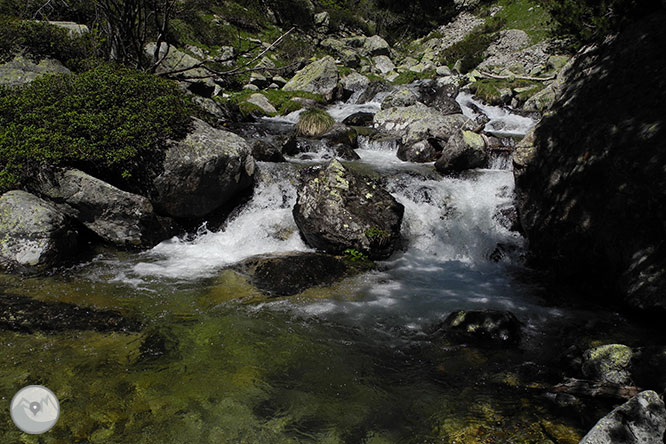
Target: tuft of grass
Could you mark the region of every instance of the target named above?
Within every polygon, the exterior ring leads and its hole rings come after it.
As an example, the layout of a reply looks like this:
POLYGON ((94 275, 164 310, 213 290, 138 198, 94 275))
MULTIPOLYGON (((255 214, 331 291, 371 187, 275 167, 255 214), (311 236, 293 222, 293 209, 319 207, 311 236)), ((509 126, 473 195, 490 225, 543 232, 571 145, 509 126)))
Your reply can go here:
POLYGON ((323 134, 332 127, 335 122, 334 118, 329 115, 326 111, 318 108, 311 108, 301 113, 297 125, 297 132, 301 135, 308 137, 316 137, 323 134))

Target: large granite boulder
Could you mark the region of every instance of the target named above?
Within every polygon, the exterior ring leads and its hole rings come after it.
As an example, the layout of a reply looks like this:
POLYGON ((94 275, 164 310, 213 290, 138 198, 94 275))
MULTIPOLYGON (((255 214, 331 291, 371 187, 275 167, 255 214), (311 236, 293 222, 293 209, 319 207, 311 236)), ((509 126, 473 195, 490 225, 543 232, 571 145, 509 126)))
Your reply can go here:
POLYGON ((362 48, 364 55, 372 57, 377 56, 390 56, 390 46, 381 36, 375 35, 364 40, 362 48))
POLYGON ((364 252, 372 259, 384 259, 391 255, 400 240, 400 227, 404 211, 404 207, 384 189, 371 179, 349 170, 335 159, 325 167, 315 167, 304 170, 301 177, 302 183, 298 190, 298 199, 293 211, 294 218, 306 243, 312 247, 331 253, 339 254, 348 249, 364 252))
POLYGON ((66 261, 77 251, 78 241, 78 232, 74 227, 71 219, 51 203, 24 191, 14 190, 5 193, 0 198, 0 261, 4 266, 11 267, 17 266, 29 269, 43 269, 58 265, 66 261))
POLYGON ((335 61, 330 55, 309 64, 295 74, 282 89, 286 91, 304 91, 322 95, 328 100, 333 100, 337 89, 339 77, 335 61))
POLYGON ((524 151, 520 173, 515 180, 521 224, 529 241, 531 265, 554 271, 558 281, 575 285, 591 298, 606 301, 613 299, 634 309, 666 312, 666 169, 666 150, 663 145, 666 137, 666 60, 662 55, 666 42, 665 15, 662 11, 645 18, 597 46, 585 48, 573 59, 558 99, 535 131, 533 149, 524 151))
POLYGON ((48 58, 43 59, 38 62, 30 60, 21 55, 16 55, 14 59, 6 63, 0 65, 0 85, 11 87, 15 87, 32 82, 36 78, 41 75, 48 74, 71 74, 70 70, 56 60, 48 58))
POLYGON ((456 114, 462 114, 462 109, 456 99, 460 89, 455 85, 449 84, 438 84, 437 81, 430 80, 422 82, 419 86, 420 101, 445 115, 456 114))
POLYGON ((40 175, 33 187, 41 195, 47 197, 53 202, 64 205, 65 211, 107 242, 122 247, 150 247, 172 235, 170 220, 156 215, 150 202, 146 197, 127 192, 76 169, 66 169, 40 175))
POLYGON ((474 168, 478 168, 486 166, 488 159, 488 155, 483 138, 479 134, 469 131, 458 131, 451 136, 442 151, 442 153, 435 163, 436 169, 442 173, 452 173, 474 168))
POLYGON ((666 427, 666 411, 664 403, 655 391, 643 391, 620 406, 603 418, 583 437, 579 444, 663 444, 666 427))
POLYGON ((158 212, 177 218, 200 218, 216 210, 253 184, 255 165, 251 148, 244 139, 230 132, 214 128, 199 119, 194 119, 193 129, 184 140, 170 143, 163 164, 163 171, 153 180, 151 198, 153 204, 158 212))
MULTIPOLYGON (((200 64, 200 60, 184 52, 173 46, 163 42, 160 46, 158 54, 162 61, 156 71, 159 74, 174 71, 181 71, 174 75, 192 92, 199 95, 209 97, 214 95, 219 91, 219 87, 215 84, 210 75, 210 72, 200 67, 194 67, 200 64)), ((146 56, 152 58, 157 49, 157 45, 154 41, 146 44, 144 49, 146 56)))
POLYGON ((403 143, 407 145, 419 141, 430 138, 434 138, 446 141, 460 129, 468 130, 476 126, 474 122, 462 114, 445 115, 434 109, 419 103, 414 105, 405 107, 397 107, 381 110, 374 116, 374 127, 380 131, 391 134, 400 135, 403 143))

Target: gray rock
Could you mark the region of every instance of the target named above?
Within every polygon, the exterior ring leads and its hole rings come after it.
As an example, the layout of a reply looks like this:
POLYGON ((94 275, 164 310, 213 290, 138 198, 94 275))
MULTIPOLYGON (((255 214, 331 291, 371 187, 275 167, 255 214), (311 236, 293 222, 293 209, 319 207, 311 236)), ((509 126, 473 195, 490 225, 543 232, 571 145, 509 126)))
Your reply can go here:
POLYGON ((269 116, 278 114, 276 109, 263 94, 259 93, 255 93, 246 99, 246 101, 259 107, 264 113, 264 114, 269 116))
POLYGON ((447 66, 440 66, 436 68, 436 74, 443 77, 452 75, 452 73, 451 69, 447 66))
POLYGON ((409 144, 429 138, 437 138, 445 141, 459 129, 472 129, 476 126, 472 120, 460 114, 445 115, 434 109, 421 104, 417 104, 409 107, 397 107, 379 111, 374 118, 374 128, 387 133, 401 135, 403 144, 409 144))
POLYGON ((443 149, 440 157, 435 163, 435 168, 442 173, 447 173, 458 172, 469 169, 482 167, 486 165, 488 160, 488 155, 485 148, 485 144, 481 136, 470 131, 457 131, 454 135, 450 137, 447 143, 443 149))
POLYGON ((370 80, 365 76, 357 72, 353 72, 341 78, 340 82, 344 91, 347 91, 351 93, 358 92, 365 90, 370 84, 370 80))
POLYGON ((328 100, 332 100, 338 85, 338 73, 335 61, 330 55, 311 63, 296 73, 293 77, 282 89, 286 91, 304 91, 323 95, 328 100))
POLYGON ((407 145, 401 145, 397 153, 398 158, 404 161, 422 163, 435 161, 437 157, 437 149, 429 140, 423 140, 407 145))
POLYGON ((330 14, 326 11, 322 12, 314 15, 314 22, 320 32, 328 32, 329 27, 330 23, 330 14))
POLYGON ((283 155, 279 147, 265 141, 259 140, 254 142, 252 150, 253 157, 258 161, 273 162, 285 162, 286 160, 283 155))
POLYGON ((302 183, 298 190, 298 199, 293 211, 294 218, 302 236, 309 246, 328 252, 340 254, 349 248, 363 252, 373 259, 383 259, 390 256, 400 240, 400 227, 404 211, 404 207, 379 185, 369 178, 350 171, 335 159, 325 167, 315 167, 304 170, 301 177, 302 183))
POLYGON ((437 81, 424 81, 419 87, 420 100, 425 104, 432 107, 436 110, 445 115, 456 114, 462 114, 462 110, 459 103, 455 100, 460 90, 457 86, 449 84, 440 85, 437 81))
POLYGON ((387 74, 394 70, 395 66, 389 57, 385 55, 379 55, 372 58, 373 64, 376 71, 382 74, 387 74))
MULTIPOLYGON (((182 81, 193 92, 200 95, 209 97, 213 95, 218 87, 210 77, 210 73, 202 68, 191 68, 201 61, 173 46, 162 43, 159 49, 159 57, 164 58, 162 62, 155 71, 159 74, 167 72, 189 68, 188 69, 176 75, 176 78, 182 81)), ((157 46, 155 42, 146 43, 144 50, 148 57, 152 58, 157 46)))
POLYGON ((666 411, 664 403, 654 391, 643 391, 614 410, 599 421, 581 440, 579 444, 663 444, 666 427, 666 411))
POLYGON ((58 209, 53 204, 24 191, 14 190, 3 194, 0 198, 0 261, 6 266, 11 267, 15 266, 39 269, 49 268, 61 264, 77 251, 78 241, 78 234, 70 218, 58 209))
POLYGON ((514 314, 508 311, 488 310, 459 310, 451 313, 438 328, 435 334, 443 334, 450 340, 457 343, 466 343, 474 345, 495 347, 496 346, 517 346, 521 339, 521 324, 514 314))
POLYGON ((48 21, 49 24, 68 30, 70 37, 78 37, 89 33, 89 28, 83 24, 79 24, 75 22, 67 21, 48 21))
POLYGON ((416 94, 409 88, 405 87, 401 87, 392 92, 382 101, 381 105, 381 109, 386 109, 394 107, 404 107, 413 105, 418 102, 418 98, 416 94))
POLYGON ((250 147, 244 139, 230 132, 213 128, 199 119, 194 119, 194 129, 184 140, 172 143, 167 151, 163 165, 163 171, 153 182, 152 201, 156 209, 163 213, 176 218, 196 218, 204 216, 217 209, 232 199, 238 194, 252 185, 255 167, 250 147))
POLYGON ((36 78, 41 75, 54 73, 61 74, 71 74, 71 71, 65 67, 57 60, 47 58, 38 62, 34 62, 26 58, 21 55, 17 55, 9 62, 0 65, 0 85, 11 87, 15 87, 32 82, 36 78))
POLYGON ((34 184, 35 191, 56 203, 65 205, 69 214, 107 242, 123 247, 150 247, 172 235, 170 228, 171 224, 168 219, 159 217, 154 213, 152 204, 147 198, 121 190, 101 180, 75 169, 66 169, 40 175, 34 184))
POLYGON ((620 344, 609 344, 586 350, 583 355, 582 372, 587 378, 606 383, 625 385, 629 384, 631 380, 631 363, 633 354, 632 350, 628 346, 620 344))
POLYGON ((366 39, 363 44, 363 50, 364 54, 371 57, 383 55, 388 57, 390 54, 390 46, 381 36, 375 35, 366 39))

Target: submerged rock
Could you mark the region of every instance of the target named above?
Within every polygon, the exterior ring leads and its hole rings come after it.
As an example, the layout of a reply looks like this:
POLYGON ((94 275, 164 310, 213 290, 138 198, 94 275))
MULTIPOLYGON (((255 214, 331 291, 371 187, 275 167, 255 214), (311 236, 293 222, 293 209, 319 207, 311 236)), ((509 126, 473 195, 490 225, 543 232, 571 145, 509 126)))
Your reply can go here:
POLYGON ((79 236, 71 218, 62 212, 53 204, 24 191, 14 190, 3 194, 0 198, 0 262, 9 267, 17 266, 40 269, 47 268, 62 264, 77 252, 79 236))
POLYGON ((397 153, 397 157, 402 160, 405 161, 421 163, 428 162, 432 162, 436 160, 438 155, 439 147, 436 146, 428 140, 423 140, 407 145, 401 145, 397 153))
POLYGON ((459 131, 450 137, 447 143, 444 147, 441 155, 434 164, 438 172, 445 173, 458 172, 469 169, 482 167, 486 165, 488 160, 488 154, 485 148, 485 143, 482 137, 478 134, 468 131, 459 131))
POLYGON ((168 218, 159 217, 154 213, 152 204, 147 198, 121 190, 101 180, 75 169, 68 169, 40 175, 34 186, 39 193, 57 203, 66 205, 67 212, 105 241, 121 247, 142 247, 152 246, 172 235, 171 222, 168 218))
POLYGON ((483 346, 516 346, 520 341, 521 335, 520 321, 509 311, 485 310, 471 311, 459 310, 450 314, 439 327, 438 333, 442 333, 450 340, 460 343, 468 343, 483 346))
POLYGON ((54 333, 73 330, 91 330, 103 332, 116 331, 128 331, 132 332, 140 330, 142 326, 140 322, 124 317, 120 312, 109 310, 98 310, 60 302, 45 302, 22 296, 7 294, 0 294, 0 330, 7 330, 31 333, 36 331, 54 333))
POLYGON ((241 263, 238 267, 241 272, 250 275, 250 280, 256 287, 274 297, 295 295, 313 287, 330 285, 348 275, 350 270, 344 261, 336 257, 318 253, 300 253, 279 256, 251 258, 241 263))
POLYGON ((327 252, 339 254, 349 249, 365 252, 372 259, 383 259, 390 256, 398 244, 404 207, 384 189, 368 177, 362 176, 345 168, 340 162, 333 160, 325 168, 315 167, 304 170, 301 177, 302 183, 298 190, 298 199, 293 211, 294 218, 302 236, 308 245, 327 252))
POLYGON ((172 142, 166 153, 162 173, 153 182, 152 202, 159 211, 176 218, 197 218, 207 215, 231 200, 252 185, 255 167, 255 162, 251 154, 251 148, 244 139, 230 132, 214 128, 199 119, 194 119, 194 130, 182 141, 172 142))
POLYGON ((328 100, 332 100, 338 85, 338 81, 339 77, 335 61, 332 57, 327 56, 309 64, 295 74, 287 83, 283 88, 284 91, 304 91, 322 95, 328 100))
POLYGON ((664 404, 655 391, 643 391, 622 405, 618 407, 598 422, 581 440, 579 444, 662 444, 664 440, 664 433, 666 429, 666 410, 664 404))

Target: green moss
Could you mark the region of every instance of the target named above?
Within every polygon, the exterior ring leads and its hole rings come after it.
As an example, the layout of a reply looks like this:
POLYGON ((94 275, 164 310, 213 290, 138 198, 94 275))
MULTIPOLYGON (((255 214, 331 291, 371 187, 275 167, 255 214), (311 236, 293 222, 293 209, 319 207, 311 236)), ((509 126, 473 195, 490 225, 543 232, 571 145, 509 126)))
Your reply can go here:
POLYGON ((396 79, 394 79, 391 83, 398 85, 411 83, 417 80, 426 79, 431 79, 436 77, 436 72, 433 70, 428 70, 418 73, 411 71, 407 71, 400 73, 396 79))
POLYGON ((460 69, 462 73, 466 73, 470 71, 483 61, 483 55, 487 48, 497 39, 497 35, 493 33, 489 34, 482 32, 483 25, 471 33, 463 40, 451 46, 443 51, 441 57, 441 62, 452 67, 459 59, 461 63, 460 69))
MULTIPOLYGON (((261 92, 277 110, 280 115, 284 115, 302 108, 303 104, 292 99, 298 98, 309 99, 321 104, 326 103, 322 95, 300 91, 267 90, 261 92)), ((246 99, 256 92, 255 91, 245 90, 232 93, 228 99, 217 98, 215 99, 223 103, 228 102, 244 108, 247 115, 256 110, 249 106, 246 99)))
POLYGON ((513 81, 501 79, 481 79, 472 84, 472 90, 477 97, 487 103, 492 104, 501 104, 502 90, 508 89, 513 91, 517 88, 531 88, 519 94, 519 100, 525 100, 544 88, 542 84, 536 84, 526 80, 515 80, 513 81))
POLYGON ((296 126, 298 133, 304 136, 311 137, 316 137, 326 132, 336 121, 324 110, 316 108, 312 108, 303 112, 299 116, 299 120, 296 126))

